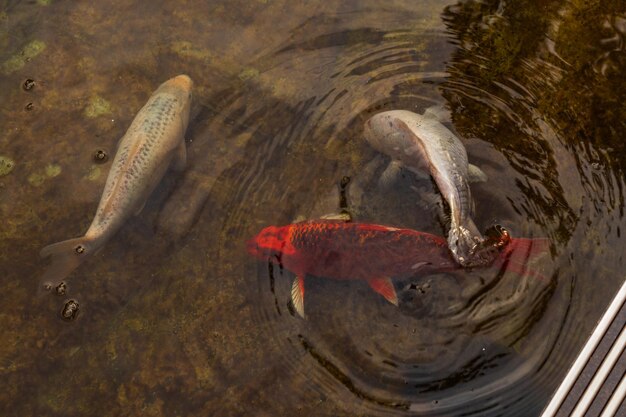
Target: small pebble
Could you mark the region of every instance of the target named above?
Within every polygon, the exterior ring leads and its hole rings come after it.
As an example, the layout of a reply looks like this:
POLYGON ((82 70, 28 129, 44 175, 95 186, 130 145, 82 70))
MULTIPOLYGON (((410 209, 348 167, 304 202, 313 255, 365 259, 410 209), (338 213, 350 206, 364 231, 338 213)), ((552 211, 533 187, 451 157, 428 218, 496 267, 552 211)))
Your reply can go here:
POLYGON ((99 149, 95 151, 93 157, 96 162, 101 163, 105 162, 108 158, 108 156, 107 152, 101 149, 99 149))
POLYGON ((75 319, 78 313, 79 309, 79 305, 77 301, 72 299, 67 301, 61 313, 61 315, 63 319, 68 321, 73 320, 75 319))
POLYGON ((67 287, 65 283, 64 282, 60 282, 58 286, 57 286, 55 290, 57 295, 65 295, 67 291, 67 287))
POLYGON ((22 86, 25 91, 28 91, 34 88, 35 84, 35 81, 32 79, 26 79, 23 84, 22 86))

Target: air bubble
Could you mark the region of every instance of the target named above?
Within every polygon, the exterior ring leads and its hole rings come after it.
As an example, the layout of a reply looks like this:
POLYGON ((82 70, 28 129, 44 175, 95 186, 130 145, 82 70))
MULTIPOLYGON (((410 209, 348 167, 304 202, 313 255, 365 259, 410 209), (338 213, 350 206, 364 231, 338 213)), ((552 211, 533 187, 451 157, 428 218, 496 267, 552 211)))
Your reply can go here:
POLYGON ((25 91, 28 91, 33 89, 35 85, 35 81, 34 80, 29 78, 30 79, 27 79, 23 82, 22 87, 25 91))
POLYGON ((77 301, 72 299, 71 299, 66 302, 61 312, 61 315, 63 319, 69 321, 73 320, 77 317, 79 309, 79 305, 77 301))

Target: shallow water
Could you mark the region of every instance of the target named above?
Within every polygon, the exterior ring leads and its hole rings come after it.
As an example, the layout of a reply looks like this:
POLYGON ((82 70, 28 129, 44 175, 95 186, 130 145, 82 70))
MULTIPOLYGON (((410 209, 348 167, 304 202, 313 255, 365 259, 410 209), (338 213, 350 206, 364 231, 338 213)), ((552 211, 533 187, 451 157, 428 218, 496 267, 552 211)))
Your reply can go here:
POLYGON ((31 2, 3 2, 0 11, 0 214, 0 280, 4 292, 0 343, 1 415, 162 415, 461 416, 538 416, 623 278, 623 171, 626 166, 626 86, 623 81, 626 10, 625 2, 541 1, 496 2, 377 1, 253 1, 113 2, 94 4, 44 0, 31 2), (407 173, 389 189, 376 182, 386 163, 361 137, 363 122, 379 111, 402 108, 419 112, 435 104, 445 104, 451 113, 450 124, 463 139, 471 162, 483 168, 490 180, 472 187, 479 228, 502 224, 516 237, 549 237, 552 250, 529 266, 545 279, 493 269, 424 276, 396 283, 401 307, 390 305, 360 281, 307 280, 306 320, 299 319, 288 306, 292 273, 255 260, 245 252, 245 241, 265 227, 340 211, 338 182, 349 176, 346 203, 355 220, 416 229, 442 235, 445 231, 430 184, 407 173), (164 80, 178 73, 189 73, 196 85, 192 119, 187 135, 188 168, 182 175, 168 175, 145 207, 104 249, 68 277, 66 295, 37 294, 37 279, 47 267, 37 252, 50 243, 83 234, 93 217, 118 140, 150 93, 164 80), (70 298, 79 302, 77 319, 64 321, 60 311, 70 298), (92 155, 102 149, 111 157, 99 164, 92 155))

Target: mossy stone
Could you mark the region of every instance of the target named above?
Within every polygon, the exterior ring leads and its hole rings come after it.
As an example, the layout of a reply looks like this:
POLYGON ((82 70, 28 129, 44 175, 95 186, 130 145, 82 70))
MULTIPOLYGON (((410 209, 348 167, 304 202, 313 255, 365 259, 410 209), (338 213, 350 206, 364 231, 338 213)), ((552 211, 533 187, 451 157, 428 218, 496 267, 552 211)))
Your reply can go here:
POLYGON ((240 72, 238 76, 240 80, 244 81, 253 78, 257 77, 259 74, 259 70, 255 68, 246 68, 240 72))
POLYGON ((112 108, 110 103, 106 100, 98 95, 95 95, 90 98, 88 103, 84 111, 85 116, 89 118, 94 118, 102 116, 108 114, 112 114, 112 108))
POLYGON ((60 165, 56 164, 50 164, 46 166, 45 171, 46 176, 52 178, 57 176, 61 173, 62 169, 60 165))
POLYGON ((207 62, 211 60, 213 56, 209 50, 201 48, 196 47, 192 42, 186 41, 176 41, 171 44, 171 50, 179 56, 185 58, 190 58, 195 59, 201 61, 207 62))
POLYGON ((101 168, 98 166, 92 166, 89 171, 86 175, 85 178, 90 181, 97 181, 97 180, 100 176, 102 172, 101 168))
POLYGON ((7 75, 16 71, 22 68, 28 60, 32 59, 38 55, 46 48, 46 44, 42 41, 38 40, 34 40, 29 43, 25 46, 22 49, 7 60, 1 65, 1 69, 3 73, 7 75))
POLYGON ((10 158, 5 156, 0 155, 0 177, 7 175, 12 171, 15 165, 14 161, 10 158))

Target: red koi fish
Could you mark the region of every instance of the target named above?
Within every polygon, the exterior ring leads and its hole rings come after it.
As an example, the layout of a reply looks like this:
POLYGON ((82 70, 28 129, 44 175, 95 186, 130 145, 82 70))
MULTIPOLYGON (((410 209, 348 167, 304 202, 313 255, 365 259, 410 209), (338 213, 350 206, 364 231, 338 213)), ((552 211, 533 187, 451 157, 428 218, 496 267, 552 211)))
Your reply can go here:
MULTIPOLYGON (((367 281, 371 288, 393 304, 398 306, 398 299, 391 278, 409 278, 418 274, 462 270, 461 266, 454 260, 445 238, 428 233, 373 224, 348 223, 330 220, 313 220, 278 227, 269 225, 247 243, 248 252, 260 259, 269 259, 296 274, 291 291, 292 303, 297 313, 304 318, 304 280, 307 275, 343 280, 361 279, 367 281)), ((493 241, 494 259, 492 266, 498 265, 517 273, 529 273, 524 267, 531 258, 549 250, 549 241, 545 239, 512 239, 503 228, 498 241, 493 241)))

